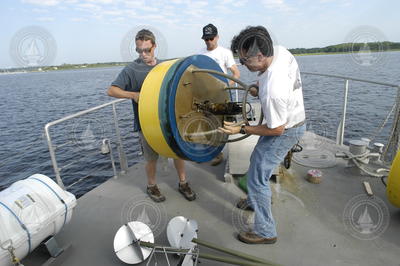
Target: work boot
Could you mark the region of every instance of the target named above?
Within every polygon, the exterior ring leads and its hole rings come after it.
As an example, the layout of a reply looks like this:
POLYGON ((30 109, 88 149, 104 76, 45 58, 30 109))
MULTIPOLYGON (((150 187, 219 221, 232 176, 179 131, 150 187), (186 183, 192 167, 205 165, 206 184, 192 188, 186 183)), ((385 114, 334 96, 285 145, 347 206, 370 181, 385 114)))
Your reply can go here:
POLYGON ((147 187, 147 193, 154 202, 162 202, 166 199, 164 195, 162 195, 157 185, 152 185, 147 187))
POLYGON ((216 157, 211 160, 211 165, 214 166, 219 165, 223 160, 223 153, 221 153, 223 152, 219 153, 216 157))
POLYGON ((184 182, 186 183, 179 183, 179 191, 188 201, 192 201, 192 200, 196 199, 196 193, 193 191, 192 190, 189 185, 188 182, 184 182))
POLYGON ((237 202, 236 207, 243 210, 255 211, 254 210, 249 204, 248 205, 247 198, 242 198, 237 202))
POLYGON ((266 238, 258 235, 252 232, 245 232, 243 231, 238 234, 238 239, 243 242, 249 244, 273 244, 277 241, 277 237, 270 238, 266 238))
MULTIPOLYGON (((247 198, 242 198, 237 202, 236 207, 243 210, 255 211, 254 210, 248 202, 247 198)), ((271 196, 271 205, 273 204, 273 200, 271 196)))

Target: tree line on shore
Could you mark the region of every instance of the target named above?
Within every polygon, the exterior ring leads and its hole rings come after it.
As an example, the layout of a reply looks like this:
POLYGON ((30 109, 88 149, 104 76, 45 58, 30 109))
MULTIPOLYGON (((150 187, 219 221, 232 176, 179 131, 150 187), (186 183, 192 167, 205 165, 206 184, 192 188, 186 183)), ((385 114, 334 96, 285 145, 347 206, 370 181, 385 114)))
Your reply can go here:
POLYGON ((400 50, 400 42, 392 42, 386 41, 384 42, 378 42, 356 43, 341 43, 343 44, 332 45, 320 48, 300 48, 288 49, 293 54, 302 54, 325 53, 338 53, 361 52, 378 52, 396 50, 400 50))

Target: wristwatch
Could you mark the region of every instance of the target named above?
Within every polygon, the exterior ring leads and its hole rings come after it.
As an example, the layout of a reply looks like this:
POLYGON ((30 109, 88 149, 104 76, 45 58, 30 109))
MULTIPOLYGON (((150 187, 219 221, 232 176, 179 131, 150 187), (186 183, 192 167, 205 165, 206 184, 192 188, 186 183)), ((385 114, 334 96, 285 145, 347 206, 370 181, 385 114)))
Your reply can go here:
POLYGON ((246 125, 244 123, 243 126, 242 124, 239 132, 242 134, 247 134, 245 128, 246 125))

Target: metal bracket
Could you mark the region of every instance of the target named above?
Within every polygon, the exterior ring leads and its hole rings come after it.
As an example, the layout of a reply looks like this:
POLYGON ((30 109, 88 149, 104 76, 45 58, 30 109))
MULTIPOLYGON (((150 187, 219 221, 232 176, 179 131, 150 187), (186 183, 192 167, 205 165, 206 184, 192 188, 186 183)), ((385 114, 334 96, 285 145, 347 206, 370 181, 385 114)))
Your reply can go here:
POLYGON ((59 256, 63 251, 64 253, 64 249, 59 247, 59 246, 55 238, 54 237, 50 237, 48 240, 43 243, 46 248, 47 251, 51 257, 55 258, 59 256))

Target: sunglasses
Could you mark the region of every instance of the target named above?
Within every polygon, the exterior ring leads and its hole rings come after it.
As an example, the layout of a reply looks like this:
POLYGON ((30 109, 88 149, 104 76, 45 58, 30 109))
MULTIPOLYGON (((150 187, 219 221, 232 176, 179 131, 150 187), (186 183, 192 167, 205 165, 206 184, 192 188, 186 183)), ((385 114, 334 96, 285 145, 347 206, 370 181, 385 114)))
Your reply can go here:
POLYGON ((204 38, 204 41, 213 41, 214 39, 214 37, 210 37, 212 38, 204 38))
POLYGON ((146 53, 144 54, 149 54, 153 48, 155 46, 153 46, 149 48, 139 49, 141 48, 136 48, 136 52, 139 54, 146 53))

